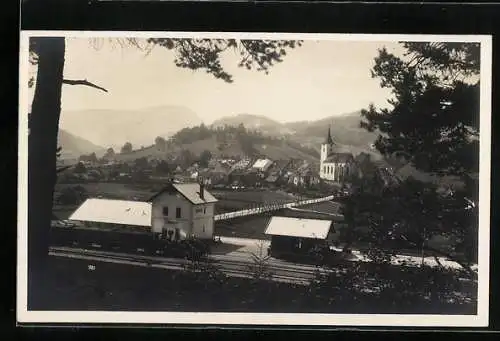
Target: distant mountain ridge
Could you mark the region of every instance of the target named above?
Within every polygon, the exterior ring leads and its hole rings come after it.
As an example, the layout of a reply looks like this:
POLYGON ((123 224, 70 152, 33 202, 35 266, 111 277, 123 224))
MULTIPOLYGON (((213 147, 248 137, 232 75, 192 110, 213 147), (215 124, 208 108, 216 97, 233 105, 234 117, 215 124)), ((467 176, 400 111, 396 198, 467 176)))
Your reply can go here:
POLYGON ((58 145, 62 148, 61 153, 61 159, 72 159, 77 158, 81 155, 95 153, 99 157, 103 155, 106 149, 78 136, 76 136, 62 129, 59 129, 58 136, 58 145))
POLYGON ((326 138, 327 130, 330 127, 332 136, 335 142, 346 145, 350 145, 363 148, 368 148, 376 139, 378 134, 374 132, 369 132, 359 126, 362 119, 360 110, 349 113, 340 115, 330 116, 319 120, 311 121, 301 121, 286 123, 285 125, 296 132, 296 135, 304 137, 309 137, 326 138))
POLYGON ((310 148, 318 148, 325 140, 328 128, 330 126, 332 136, 339 152, 350 152, 354 154, 358 154, 363 151, 369 153, 376 158, 380 158, 379 153, 374 150, 371 146, 377 138, 377 133, 369 132, 359 126, 362 119, 360 110, 346 114, 331 116, 318 120, 281 123, 263 116, 257 115, 243 114, 221 118, 213 123, 212 126, 222 126, 226 124, 234 126, 241 124, 250 129, 260 130, 263 134, 276 137, 285 136, 291 140, 301 144, 310 148))
POLYGON ((283 123, 273 120, 261 115, 241 114, 233 116, 224 117, 212 123, 212 126, 222 126, 227 125, 236 126, 242 123, 246 128, 258 130, 267 135, 276 136, 291 135, 296 139, 303 140, 308 138, 312 139, 312 143, 317 144, 319 139, 324 139, 330 126, 332 135, 335 141, 341 144, 365 148, 370 146, 376 139, 378 133, 371 133, 360 127, 361 115, 361 111, 356 111, 350 113, 331 116, 317 120, 307 121, 299 121, 283 123))
MULTIPOLYGON (((157 136, 168 137, 184 128, 201 125, 202 121, 195 113, 186 107, 178 106, 161 106, 146 108, 139 110, 92 110, 64 112, 61 121, 61 128, 85 139, 103 147, 113 147, 118 154, 124 142, 131 142, 135 152, 120 156, 127 159, 148 156, 159 156, 163 158, 164 151, 158 151, 153 142, 157 136)), ((223 117, 213 122, 209 127, 237 126, 243 124, 247 129, 261 132, 265 136, 285 138, 294 144, 295 148, 285 142, 282 146, 256 145, 258 151, 278 159, 281 152, 284 156, 296 157, 317 158, 317 153, 305 153, 301 146, 319 151, 320 144, 324 142, 329 126, 338 152, 349 152, 356 155, 362 152, 370 153, 376 160, 382 156, 370 146, 376 141, 377 133, 371 133, 360 127, 361 116, 359 111, 340 115, 336 115, 313 121, 301 121, 282 123, 261 115, 243 114, 223 117)), ((217 143, 209 140, 186 144, 178 148, 191 150, 194 154, 206 149, 216 154, 220 154, 224 152, 234 155, 241 152, 241 148, 233 146, 224 151, 217 149, 217 143)))
POLYGON ((63 111, 61 117, 60 127, 66 131, 86 139, 98 145, 119 149, 126 142, 131 142, 134 148, 151 145, 157 136, 167 137, 172 134, 183 128, 191 126, 199 125, 202 121, 195 112, 186 107, 180 106, 169 105, 165 106, 146 107, 142 109, 130 110, 100 110, 96 109, 72 111, 63 111))

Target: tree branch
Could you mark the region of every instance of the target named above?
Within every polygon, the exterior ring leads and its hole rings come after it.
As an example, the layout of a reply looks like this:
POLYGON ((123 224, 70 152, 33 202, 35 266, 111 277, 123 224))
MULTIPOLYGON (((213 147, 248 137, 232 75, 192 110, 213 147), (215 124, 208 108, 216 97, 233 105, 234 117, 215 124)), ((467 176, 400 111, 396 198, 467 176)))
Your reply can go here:
POLYGON ((72 165, 69 165, 61 167, 56 170, 57 174, 61 173, 70 168, 74 166, 72 165))
MULTIPOLYGON (((248 56, 262 68, 262 70, 266 70, 267 68, 263 62, 259 60, 258 55, 248 44, 248 41, 240 40, 240 42, 244 50, 247 52, 248 56)), ((249 58, 245 57, 245 61, 249 60, 247 59, 249 58)))
POLYGON ((74 85, 82 85, 91 87, 106 92, 108 92, 108 90, 95 84, 90 82, 85 79, 86 80, 75 80, 63 79, 63 84, 74 85))

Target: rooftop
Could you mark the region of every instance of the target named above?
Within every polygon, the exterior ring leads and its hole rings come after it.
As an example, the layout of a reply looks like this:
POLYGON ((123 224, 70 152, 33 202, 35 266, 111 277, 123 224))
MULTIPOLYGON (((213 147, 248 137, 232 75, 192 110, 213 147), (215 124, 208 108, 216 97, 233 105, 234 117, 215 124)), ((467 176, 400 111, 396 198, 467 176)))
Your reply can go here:
POLYGON ((146 202, 106 199, 89 198, 68 218, 71 220, 95 222, 140 226, 151 226, 152 208, 151 203, 146 202))
POLYGON ((259 159, 257 160, 256 160, 252 167, 255 168, 263 168, 268 167, 274 162, 268 159, 259 159))
POLYGON ((314 239, 326 239, 330 231, 332 221, 326 220, 283 217, 273 216, 270 220, 266 229, 265 234, 270 235, 286 236, 307 238, 314 239))
POLYGON ((333 153, 329 155, 328 156, 325 161, 326 162, 343 163, 354 160, 354 158, 352 154, 350 153, 333 153))
POLYGON ((150 197, 148 201, 152 201, 156 199, 160 194, 167 192, 175 192, 179 193, 183 196, 189 201, 193 204, 197 205, 198 204, 210 203, 214 203, 218 201, 211 193, 204 189, 204 194, 202 199, 200 193, 200 185, 197 183, 185 183, 181 184, 173 183, 166 186, 160 191, 151 197, 150 197))

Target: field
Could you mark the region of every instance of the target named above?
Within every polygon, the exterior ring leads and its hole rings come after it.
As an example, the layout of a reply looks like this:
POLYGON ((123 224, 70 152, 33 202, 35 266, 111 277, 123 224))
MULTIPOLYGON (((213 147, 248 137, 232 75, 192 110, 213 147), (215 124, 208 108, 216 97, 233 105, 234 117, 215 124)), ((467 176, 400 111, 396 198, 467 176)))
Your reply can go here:
POLYGON ((101 196, 105 198, 131 200, 135 197, 141 200, 145 200, 154 194, 153 187, 151 186, 142 188, 137 186, 126 184, 103 182, 97 183, 68 184, 56 184, 55 191, 56 195, 65 187, 81 186, 84 187, 90 197, 94 197, 101 196))
POLYGON ((261 205, 279 203, 292 202, 297 199, 292 195, 281 191, 252 190, 250 191, 210 191, 219 201, 216 205, 216 213, 225 213, 254 207, 257 205, 261 205))
POLYGON ((225 221, 215 221, 214 234, 219 236, 235 237, 257 239, 269 239, 269 237, 264 234, 264 232, 271 217, 271 214, 260 214, 258 215, 254 215, 236 218, 225 221))

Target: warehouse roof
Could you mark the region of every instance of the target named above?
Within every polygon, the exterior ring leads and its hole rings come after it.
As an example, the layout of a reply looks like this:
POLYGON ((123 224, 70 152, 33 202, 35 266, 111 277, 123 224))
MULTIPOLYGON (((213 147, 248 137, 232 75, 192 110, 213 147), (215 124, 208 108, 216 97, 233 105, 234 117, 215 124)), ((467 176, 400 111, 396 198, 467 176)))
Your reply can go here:
POLYGON ((152 216, 152 203, 144 202, 107 199, 103 199, 89 198, 68 218, 70 220, 96 222, 128 225, 141 226, 151 226, 152 216))
POLYGON ((273 216, 269 222, 265 232, 268 235, 274 235, 306 238, 315 239, 326 239, 330 231, 332 221, 328 220, 308 219, 285 217, 273 216))

